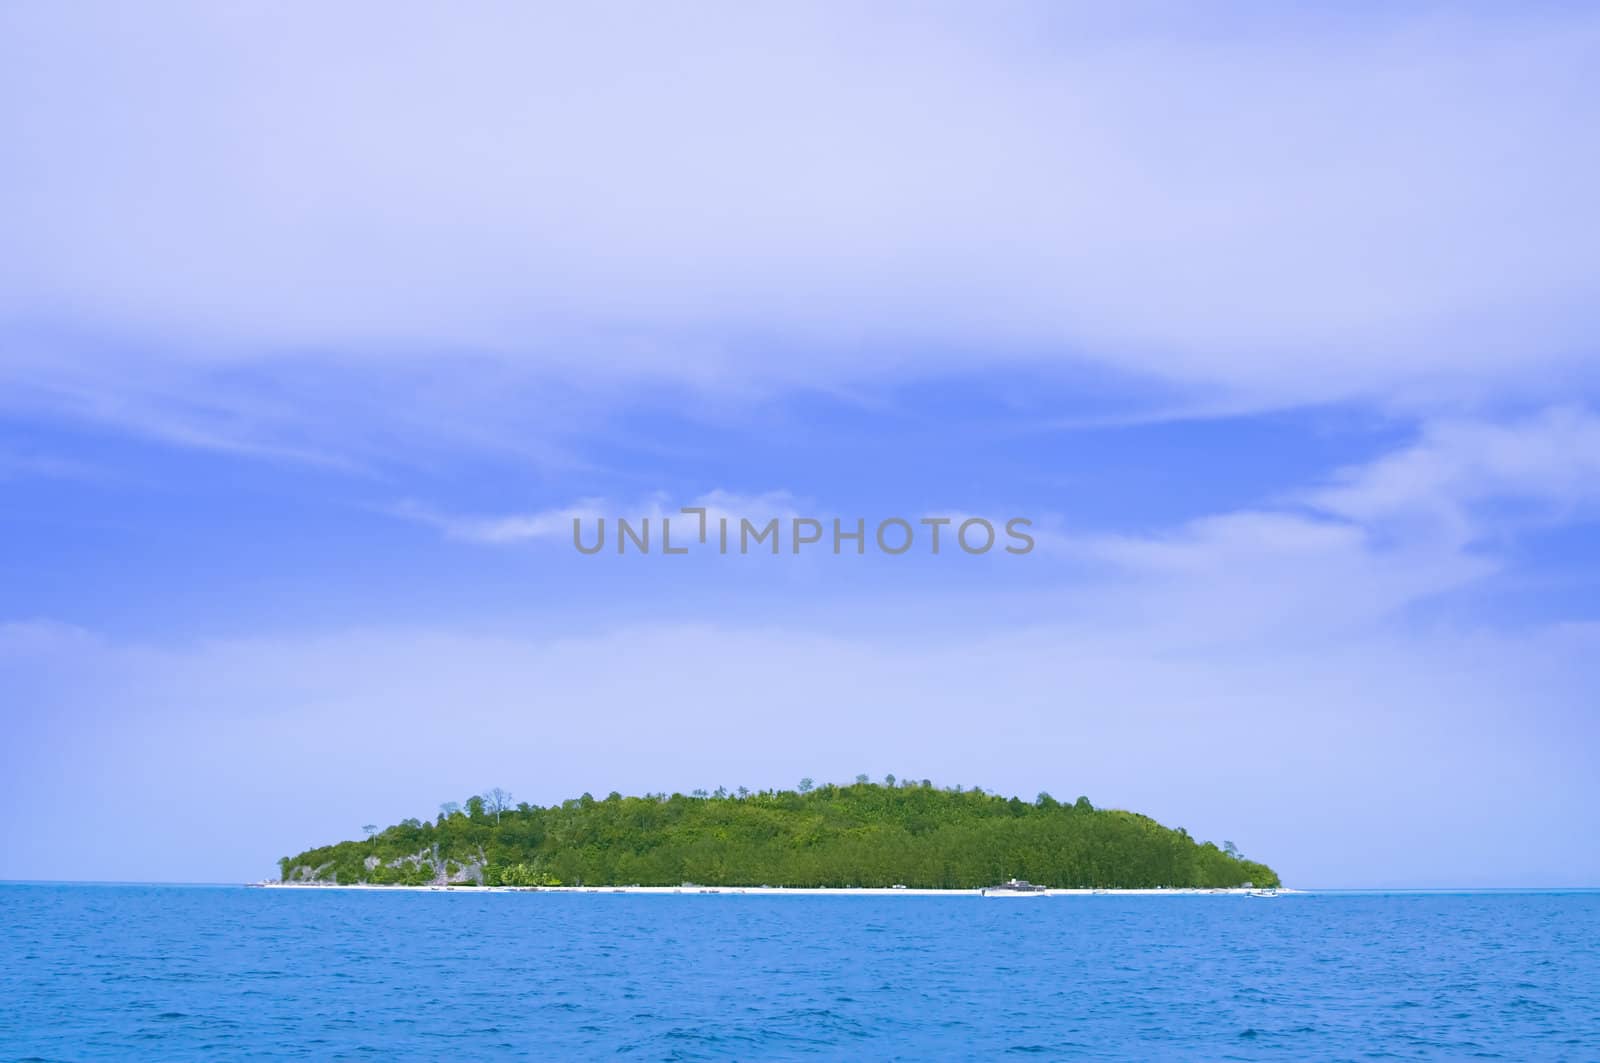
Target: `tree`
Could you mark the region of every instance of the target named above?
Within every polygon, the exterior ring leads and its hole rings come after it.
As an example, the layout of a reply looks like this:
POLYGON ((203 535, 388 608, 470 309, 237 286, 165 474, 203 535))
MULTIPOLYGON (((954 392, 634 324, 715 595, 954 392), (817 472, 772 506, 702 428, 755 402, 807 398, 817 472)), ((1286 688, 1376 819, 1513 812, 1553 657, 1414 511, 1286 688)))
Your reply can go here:
POLYGON ((716 799, 721 800, 726 799, 728 795, 728 791, 725 786, 719 785, 712 795, 716 799))
POLYGON ((811 777, 806 777, 801 779, 798 785, 799 792, 803 794, 811 792, 816 785, 811 777))
POLYGON ((886 787, 893 788, 896 784, 896 777, 891 773, 886 775, 884 784, 886 787))
POLYGON ((466 811, 469 817, 473 819, 483 818, 485 815, 485 800, 480 796, 474 795, 467 800, 466 805, 466 811))
POLYGON ((868 784, 870 780, 868 774, 862 773, 855 776, 855 783, 858 785, 864 785, 868 784))
POLYGON ((458 802, 450 801, 439 804, 441 818, 447 818, 452 817, 460 812, 461 807, 458 802))
POLYGON ((736 791, 738 796, 741 800, 749 797, 750 793, 747 787, 739 786, 736 791))
POLYGON ((806 779, 806 796, 789 789, 761 791, 746 801, 704 801, 677 794, 627 797, 614 793, 601 802, 588 794, 545 807, 529 805, 497 822, 481 798, 474 801, 470 820, 454 805, 439 823, 407 821, 364 838, 309 850, 283 860, 278 870, 291 879, 375 884, 421 884, 480 874, 482 883, 537 886, 555 878, 568 883, 673 885, 687 880, 712 885, 886 886, 892 884, 971 889, 1011 875, 1058 887, 1267 886, 1280 882, 1271 868, 1190 836, 1129 811, 1094 809, 1090 802, 1058 803, 1043 793, 1033 802, 980 790, 907 786, 822 785, 806 779))
POLYGON ((1087 797, 1080 795, 1074 803, 1074 809, 1080 812, 1093 812, 1095 808, 1087 797))
POLYGON ((367 824, 362 827, 362 830, 367 834, 369 838, 377 834, 379 829, 377 825, 373 824, 367 824))
POLYGON ((500 822, 501 814, 512 809, 512 794, 508 791, 495 787, 484 792, 482 796, 487 811, 493 814, 496 822, 500 822))
POLYGON ((704 799, 709 796, 708 791, 703 788, 697 788, 691 791, 691 796, 704 799))

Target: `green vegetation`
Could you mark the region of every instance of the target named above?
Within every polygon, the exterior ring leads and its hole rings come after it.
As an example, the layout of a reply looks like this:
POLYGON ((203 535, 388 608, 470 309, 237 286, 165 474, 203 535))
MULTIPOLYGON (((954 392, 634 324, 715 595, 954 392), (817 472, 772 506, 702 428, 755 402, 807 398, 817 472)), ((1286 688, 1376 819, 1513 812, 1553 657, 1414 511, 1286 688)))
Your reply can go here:
POLYGON ((976 888, 1015 876, 1059 888, 1108 888, 1277 886, 1279 877, 1268 867, 1241 857, 1229 842, 1222 849, 1135 813, 1094 808, 1085 797, 1067 805, 1041 793, 1033 803, 960 787, 938 789, 926 781, 896 783, 891 775, 883 784, 815 785, 807 778, 797 790, 727 792, 594 798, 588 794, 552 807, 513 804, 502 789, 443 806, 436 821, 407 820, 365 838, 314 849, 280 861, 283 880, 386 884, 477 883, 488 885, 748 885, 976 888))

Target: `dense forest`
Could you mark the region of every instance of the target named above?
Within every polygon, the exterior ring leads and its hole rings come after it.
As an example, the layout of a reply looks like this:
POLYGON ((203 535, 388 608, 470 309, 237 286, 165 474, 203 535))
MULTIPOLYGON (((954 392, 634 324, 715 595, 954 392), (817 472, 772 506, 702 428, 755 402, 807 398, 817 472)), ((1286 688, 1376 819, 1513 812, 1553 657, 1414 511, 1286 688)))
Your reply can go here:
POLYGON ((1015 876, 1057 888, 1277 886, 1279 878, 1270 868, 1242 857, 1230 842, 1220 848, 1133 812, 1094 808, 1086 797, 1065 804, 1042 792, 1032 803, 975 789, 935 788, 928 780, 874 783, 862 776, 852 785, 802 783, 797 790, 695 792, 597 799, 588 794, 548 807, 511 803, 511 795, 499 789, 442 807, 435 821, 409 819, 383 830, 368 825, 366 840, 340 842, 279 860, 283 881, 389 884, 576 885, 746 885, 977 888, 1015 876))

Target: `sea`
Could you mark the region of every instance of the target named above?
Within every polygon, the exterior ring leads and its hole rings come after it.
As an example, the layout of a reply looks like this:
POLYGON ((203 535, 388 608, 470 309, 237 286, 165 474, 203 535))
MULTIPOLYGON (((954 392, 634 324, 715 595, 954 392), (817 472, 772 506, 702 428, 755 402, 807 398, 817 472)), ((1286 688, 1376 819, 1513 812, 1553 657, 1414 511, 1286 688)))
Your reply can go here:
POLYGON ((304 890, 187 886, 0 884, 0 1058, 21 1060, 496 1059, 780 1060, 1097 1059, 1138 1060, 1600 1060, 1600 892, 1313 892, 1276 896, 1088 896, 1031 898, 589 894, 304 890))

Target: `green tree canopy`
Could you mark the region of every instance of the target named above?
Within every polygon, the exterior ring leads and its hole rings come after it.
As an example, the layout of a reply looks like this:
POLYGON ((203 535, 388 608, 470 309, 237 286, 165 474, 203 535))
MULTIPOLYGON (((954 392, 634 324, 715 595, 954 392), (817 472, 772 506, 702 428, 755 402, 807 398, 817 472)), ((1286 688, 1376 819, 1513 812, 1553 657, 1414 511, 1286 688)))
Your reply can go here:
POLYGON ((579 798, 545 808, 525 803, 492 813, 480 797, 467 801, 467 815, 444 805, 437 823, 407 819, 366 839, 316 848, 279 861, 284 879, 388 883, 463 881, 533 885, 554 883, 676 885, 686 881, 714 885, 981 887, 1015 876, 1058 888, 1277 886, 1279 878, 1270 868, 1133 812, 1096 808, 1083 796, 1067 807, 1042 794, 1034 803, 969 789, 865 784, 812 787, 808 778, 799 790, 744 791, 715 800, 661 794, 638 797, 579 798))

